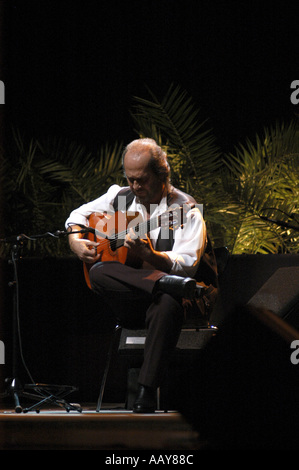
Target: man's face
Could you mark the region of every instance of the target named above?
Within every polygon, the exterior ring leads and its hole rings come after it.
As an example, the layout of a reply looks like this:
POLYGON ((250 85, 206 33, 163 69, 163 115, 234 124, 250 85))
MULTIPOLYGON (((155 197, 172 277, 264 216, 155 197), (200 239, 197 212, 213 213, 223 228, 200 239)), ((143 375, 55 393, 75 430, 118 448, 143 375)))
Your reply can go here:
POLYGON ((129 150, 125 156, 124 163, 124 168, 128 183, 135 196, 139 199, 140 203, 146 206, 150 204, 157 204, 160 202, 164 186, 161 182, 149 167, 150 153, 146 147, 139 150, 129 150))

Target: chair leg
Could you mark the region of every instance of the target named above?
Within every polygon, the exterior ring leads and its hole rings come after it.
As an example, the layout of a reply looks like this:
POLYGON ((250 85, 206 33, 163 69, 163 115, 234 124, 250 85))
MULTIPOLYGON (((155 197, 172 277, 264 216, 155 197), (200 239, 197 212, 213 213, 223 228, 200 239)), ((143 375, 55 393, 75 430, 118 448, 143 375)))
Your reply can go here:
POLYGON ((99 412, 101 408, 104 391, 109 370, 112 354, 115 339, 117 331, 122 327, 118 325, 116 325, 112 336, 108 352, 107 357, 105 368, 102 380, 101 385, 100 391, 97 403, 96 412, 99 412))

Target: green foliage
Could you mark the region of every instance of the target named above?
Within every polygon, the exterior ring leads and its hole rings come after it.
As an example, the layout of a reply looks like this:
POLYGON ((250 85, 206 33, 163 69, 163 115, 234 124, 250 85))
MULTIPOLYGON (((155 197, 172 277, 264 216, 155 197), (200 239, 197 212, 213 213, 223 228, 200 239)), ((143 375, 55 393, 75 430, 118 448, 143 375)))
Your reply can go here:
MULTIPOLYGON (((6 150, 6 156, 2 170, 3 179, 4 207, 5 226, 2 235, 6 237, 23 234, 30 236, 64 229, 64 223, 71 210, 103 193, 114 182, 121 184, 123 180, 121 160, 122 144, 116 143, 112 146, 104 145, 95 153, 90 152, 83 146, 76 143, 53 139, 43 142, 33 139, 28 141, 17 132, 13 132, 6 150)), ((25 252, 35 256, 51 255, 60 256, 69 253, 65 239, 41 238, 36 242, 28 240, 24 246, 25 252)), ((6 254, 11 247, 2 244, 2 253, 6 254)))
POLYGON ((192 101, 185 91, 181 91, 179 87, 175 88, 172 85, 161 102, 150 92, 152 101, 139 98, 135 98, 136 104, 132 115, 135 122, 137 133, 141 136, 149 136, 155 138, 167 152, 172 172, 172 180, 174 185, 193 194, 201 203, 205 203, 210 197, 205 190, 208 183, 204 173, 211 174, 218 171, 222 165, 220 152, 215 143, 215 138, 210 129, 204 127, 206 123, 198 120, 199 112, 192 101))
MULTIPOLYGON (((150 90, 148 99, 136 97, 131 114, 136 132, 140 137, 152 137, 166 150, 171 168, 172 184, 193 195, 198 203, 203 204, 205 218, 214 246, 226 245, 232 253, 298 253, 299 232, 296 228, 299 224, 299 138, 298 123, 281 124, 269 129, 265 129, 262 137, 256 135, 256 141, 238 145, 233 153, 224 156, 216 143, 216 139, 206 120, 200 118, 200 112, 186 92, 172 85, 160 101, 150 90), (292 224, 295 228, 282 226, 270 221, 274 219, 292 224)), ((90 151, 83 145, 54 138, 41 141, 34 139, 28 140, 14 130, 8 140, 5 151, 5 158, 1 158, 1 193, 4 200, 4 224, 0 236, 7 237, 24 233, 29 236, 64 229, 64 223, 71 210, 105 192, 112 183, 124 184, 121 157, 123 144, 117 142, 113 145, 103 144, 97 152, 90 151)), ((66 239, 42 238, 35 242, 29 240, 24 245, 27 254, 35 256, 64 256, 69 253, 66 239)), ((2 243, 0 255, 7 255, 10 246, 2 243)))
POLYGON ((198 121, 199 112, 185 92, 177 88, 171 87, 161 102, 151 93, 151 100, 136 98, 137 102, 133 116, 137 130, 140 136, 154 137, 167 150, 172 171, 173 184, 194 195, 198 203, 204 203, 204 215, 214 246, 226 245, 232 253, 238 254, 247 253, 267 253, 298 252, 299 244, 299 213, 299 135, 298 122, 293 122, 288 125, 282 124, 269 129, 265 129, 263 138, 256 136, 256 143, 247 142, 246 146, 240 144, 236 149, 234 154, 222 155, 218 148, 214 137, 206 122, 198 121), (265 220, 262 217, 292 224, 295 228, 287 228, 265 220))
POLYGON ((223 213, 230 214, 230 218, 233 223, 233 229, 227 232, 231 249, 234 253, 287 253, 298 252, 299 242, 299 130, 297 121, 286 125, 282 124, 265 130, 263 138, 257 136, 255 145, 248 141, 246 146, 240 145, 233 154, 226 156, 226 165, 229 170, 223 183, 224 189, 232 197, 229 205, 223 208, 223 213), (270 220, 275 220, 294 227, 294 229, 279 225, 270 220))

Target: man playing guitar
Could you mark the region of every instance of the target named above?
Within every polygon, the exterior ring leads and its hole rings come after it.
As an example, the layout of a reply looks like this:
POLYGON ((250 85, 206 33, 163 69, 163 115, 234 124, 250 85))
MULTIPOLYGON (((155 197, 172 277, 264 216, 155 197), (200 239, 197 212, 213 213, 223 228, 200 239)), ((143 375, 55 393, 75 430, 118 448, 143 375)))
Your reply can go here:
POLYGON ((105 300, 118 322, 124 327, 147 328, 144 358, 139 377, 139 388, 133 411, 141 413, 155 412, 156 390, 160 386, 171 355, 175 348, 186 312, 186 303, 195 303, 199 316, 209 317, 217 289, 217 270, 214 256, 202 214, 193 198, 170 185, 170 170, 166 154, 153 139, 137 139, 127 146, 123 155, 123 166, 128 185, 125 189, 113 184, 103 196, 74 210, 66 221, 66 226, 71 233, 68 238, 71 250, 83 261, 86 281, 90 288, 105 300), (81 233, 82 225, 90 230, 87 236, 81 233))

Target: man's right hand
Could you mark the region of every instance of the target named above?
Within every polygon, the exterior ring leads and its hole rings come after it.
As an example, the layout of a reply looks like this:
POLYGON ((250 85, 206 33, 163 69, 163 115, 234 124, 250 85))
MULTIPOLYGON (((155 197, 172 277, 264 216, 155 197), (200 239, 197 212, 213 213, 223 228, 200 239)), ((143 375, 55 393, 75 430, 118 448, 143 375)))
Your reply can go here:
POLYGON ((69 244, 71 249, 78 257, 82 261, 88 263, 94 263, 100 258, 100 254, 98 254, 96 248, 100 244, 89 240, 77 237, 70 235, 69 238, 69 244))
POLYGON ((97 247, 99 243, 83 238, 83 233, 74 233, 81 231, 82 227, 74 225, 67 231, 71 232, 75 232, 69 234, 68 239, 70 248, 78 257, 82 261, 88 263, 94 263, 100 258, 100 254, 97 253, 97 247))

